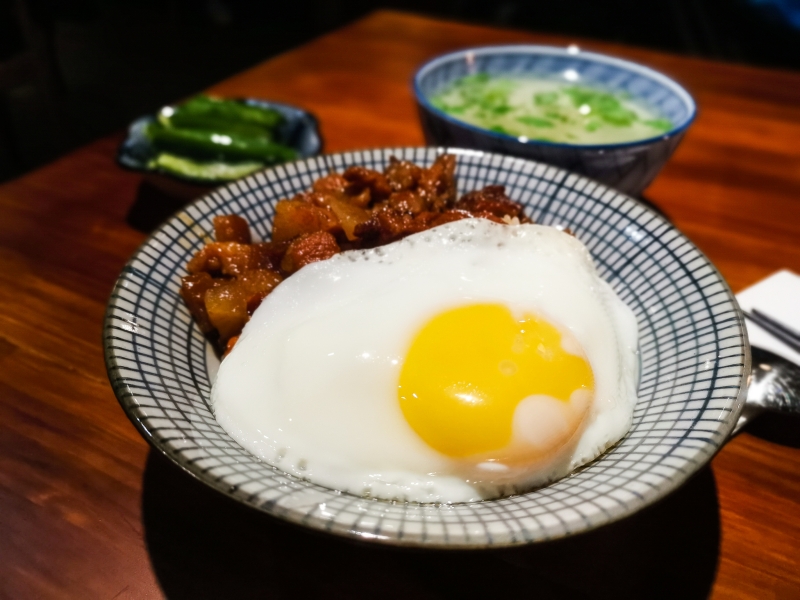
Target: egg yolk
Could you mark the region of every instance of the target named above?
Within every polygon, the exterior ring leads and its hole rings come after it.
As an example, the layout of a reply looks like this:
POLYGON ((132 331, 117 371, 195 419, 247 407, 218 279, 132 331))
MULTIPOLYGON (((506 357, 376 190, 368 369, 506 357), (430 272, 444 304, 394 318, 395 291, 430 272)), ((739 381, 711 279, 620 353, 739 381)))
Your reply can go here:
MULTIPOLYGON (((566 410, 575 391, 593 392, 594 382, 591 368, 585 358, 564 349, 564 343, 576 345, 571 338, 562 342, 562 332, 545 320, 529 313, 517 319, 506 306, 498 304, 475 304, 448 310, 439 314, 426 323, 413 339, 400 373, 398 396, 402 411, 409 425, 429 446, 450 457, 461 458, 493 452, 509 446, 514 433, 514 416, 518 406, 526 398, 547 396, 546 401, 566 410)), ((578 424, 569 424, 571 431, 578 424)))

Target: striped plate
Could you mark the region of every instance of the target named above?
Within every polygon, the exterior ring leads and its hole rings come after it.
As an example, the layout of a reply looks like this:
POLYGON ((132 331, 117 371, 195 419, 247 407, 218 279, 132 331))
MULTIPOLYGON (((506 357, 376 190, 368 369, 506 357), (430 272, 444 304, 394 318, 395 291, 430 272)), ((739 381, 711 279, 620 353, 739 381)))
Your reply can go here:
POLYGON ((391 148, 320 156, 268 169, 214 191, 171 218, 144 243, 124 269, 111 296, 105 320, 104 339, 108 374, 118 399, 134 425, 151 444, 192 475, 222 493, 282 519, 353 538, 400 545, 442 547, 498 547, 552 539, 586 531, 629 515, 671 492, 710 459, 728 438, 743 404, 750 358, 742 318, 728 286, 708 259, 666 220, 640 203, 592 181, 548 165, 495 154, 447 148, 458 156, 457 176, 460 193, 492 184, 504 184, 510 197, 524 204, 529 215, 540 223, 568 227, 590 248, 600 273, 635 312, 640 326, 641 378, 632 429, 622 441, 598 459, 569 476, 540 490, 496 500, 449 505, 405 504, 357 497, 292 477, 247 453, 217 424, 208 402, 216 360, 177 293, 186 262, 211 237, 213 215, 236 213, 247 218, 258 238, 268 238, 275 202, 310 187, 316 178, 354 164, 382 170, 392 156, 428 165, 444 148, 391 148))

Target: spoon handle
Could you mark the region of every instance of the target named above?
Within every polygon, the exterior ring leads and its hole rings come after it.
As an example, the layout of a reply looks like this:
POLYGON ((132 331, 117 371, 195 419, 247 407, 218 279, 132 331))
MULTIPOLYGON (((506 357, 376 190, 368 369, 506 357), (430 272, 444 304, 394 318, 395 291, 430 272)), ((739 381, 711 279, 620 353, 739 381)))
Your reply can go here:
POLYGON ((752 379, 748 393, 747 403, 757 403, 766 409, 785 413, 800 414, 800 367, 789 361, 772 353, 757 347, 752 347, 752 379))
POLYGON ((747 423, 763 411, 767 410, 789 414, 800 415, 800 366, 793 363, 773 353, 758 347, 751 347, 752 361, 752 369, 746 402, 742 413, 732 433, 736 434, 747 423))

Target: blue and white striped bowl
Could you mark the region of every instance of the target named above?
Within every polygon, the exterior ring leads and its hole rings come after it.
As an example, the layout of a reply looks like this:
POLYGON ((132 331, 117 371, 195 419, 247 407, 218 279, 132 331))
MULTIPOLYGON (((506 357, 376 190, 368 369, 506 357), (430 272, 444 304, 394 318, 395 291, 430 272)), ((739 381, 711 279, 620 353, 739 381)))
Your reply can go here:
POLYGON ((479 149, 523 157, 555 165, 582 174, 633 196, 638 196, 656 176, 681 140, 696 114, 696 104, 687 91, 677 83, 659 72, 635 63, 595 53, 581 51, 576 47, 562 48, 532 45, 513 45, 467 49, 437 57, 423 65, 414 76, 413 85, 425 137, 428 144, 479 149), (510 76, 537 77, 595 87, 612 92, 625 92, 651 107, 675 124, 670 131, 651 138, 622 143, 598 145, 580 145, 529 140, 521 141, 515 137, 474 126, 447 114, 431 104, 430 98, 461 77, 477 73, 510 76))
POLYGON ((145 439, 186 471, 223 494, 282 519, 351 538, 397 545, 461 548, 501 547, 557 538, 592 529, 628 516, 670 493, 707 462, 727 440, 742 408, 750 359, 744 325, 735 300, 724 280, 704 255, 669 222, 639 202, 595 182, 549 165, 512 157, 469 150, 436 148, 388 148, 319 156, 275 167, 220 188, 186 207, 156 231, 133 256, 119 277, 108 306, 104 329, 105 353, 109 379, 124 410, 145 439), (493 184, 505 185, 509 196, 524 205, 525 213, 541 224, 569 227, 592 253, 599 272, 636 314, 640 330, 641 374, 632 427, 622 441, 590 464, 551 485, 525 494, 488 501, 443 505, 389 502, 335 491, 295 477, 253 456, 225 432, 215 420, 209 401, 211 385, 218 361, 180 297, 180 280, 192 255, 212 238, 214 215, 236 213, 249 220, 256 238, 268 239, 276 202, 309 188, 315 179, 355 164, 383 170, 392 156, 429 166, 444 150, 457 155, 458 190, 461 194, 493 184))

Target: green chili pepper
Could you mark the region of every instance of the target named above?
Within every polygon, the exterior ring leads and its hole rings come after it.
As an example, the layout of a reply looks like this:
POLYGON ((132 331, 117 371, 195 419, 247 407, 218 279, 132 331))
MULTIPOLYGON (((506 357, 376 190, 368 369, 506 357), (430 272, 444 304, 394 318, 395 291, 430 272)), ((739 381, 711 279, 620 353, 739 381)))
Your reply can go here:
POLYGON ((268 164, 296 159, 297 153, 293 149, 270 140, 239 135, 233 132, 221 133, 198 129, 184 129, 165 126, 157 121, 147 125, 146 134, 158 150, 196 158, 236 161, 249 161, 256 160, 268 164))
POLYGON ((199 95, 178 106, 174 107, 174 111, 170 118, 201 117, 235 123, 247 123, 271 130, 283 123, 285 119, 281 113, 274 109, 251 105, 236 100, 220 99, 199 95))
POLYGON ((191 129, 202 130, 220 134, 235 134, 245 137, 258 138, 269 140, 275 140, 273 132, 259 125, 246 122, 226 121, 219 118, 180 112, 176 112, 169 117, 167 111, 162 111, 158 117, 159 122, 166 127, 172 127, 182 129, 191 129))
POLYGON ((149 165, 166 172, 206 181, 231 180, 240 178, 264 167, 262 162, 248 162, 231 164, 222 162, 200 162, 168 153, 160 153, 149 165))

